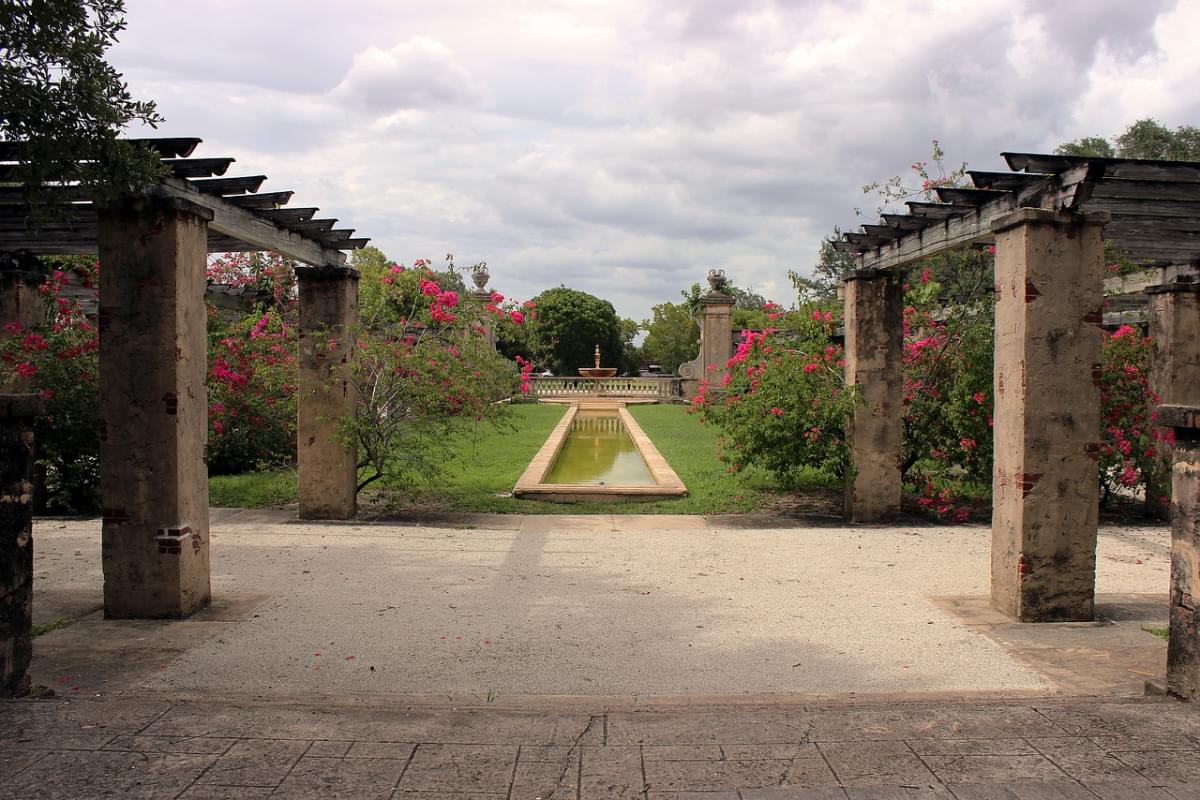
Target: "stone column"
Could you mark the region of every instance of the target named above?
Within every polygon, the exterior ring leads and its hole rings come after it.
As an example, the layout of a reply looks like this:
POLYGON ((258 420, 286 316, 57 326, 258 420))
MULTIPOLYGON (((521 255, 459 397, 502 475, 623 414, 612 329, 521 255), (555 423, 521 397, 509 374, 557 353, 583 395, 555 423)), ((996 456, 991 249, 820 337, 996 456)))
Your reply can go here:
POLYGON ((26 330, 46 323, 46 301, 41 294, 41 288, 47 281, 46 275, 32 270, 10 269, 0 266, 0 335, 3 335, 2 326, 12 322, 18 323, 26 330))
MULTIPOLYGON (((1167 283, 1148 287, 1145 291, 1148 296, 1149 335, 1155 340, 1156 352, 1150 368, 1150 382, 1162 405, 1184 403, 1200 399, 1200 282, 1195 275, 1186 275, 1167 283)), ((1171 452, 1165 444, 1160 449, 1161 475, 1150 476, 1146 491, 1147 507, 1165 517, 1170 506, 1171 478, 1171 452), (1159 500, 1167 496, 1167 503, 1159 500)))
POLYGON ((846 383, 858 387, 861 399, 847 425, 847 440, 850 447, 851 469, 845 481, 845 515, 853 522, 876 521, 900 511, 903 434, 903 286, 900 277, 887 272, 858 270, 844 276, 845 300, 844 311, 846 383))
POLYGON ((1200 591, 1200 405, 1159 405, 1159 423, 1174 430, 1176 442, 1172 487, 1173 500, 1171 509, 1172 527, 1170 605, 1170 630, 1168 646, 1167 686, 1169 693, 1189 700, 1200 694, 1200 636, 1197 629, 1196 609, 1197 595, 1200 591))
POLYGON ((1103 242, 1101 230, 1108 215, 1078 215, 1023 207, 993 224, 997 237, 995 267, 994 454, 991 593, 994 606, 1006 614, 1024 622, 1090 620, 1093 616, 1099 492, 1097 466, 1100 425, 1100 398, 1095 384, 1101 364, 1103 282, 1103 242))
POLYGON ((98 236, 100 263, 100 388, 102 539, 105 614, 111 618, 182 618, 208 605, 210 596, 207 436, 205 272, 210 211, 178 198, 145 198, 100 212, 98 236))
POLYGON ((43 402, 36 395, 0 395, 0 698, 22 696, 29 691, 28 669, 32 655, 32 586, 33 578, 32 507, 33 497, 32 470, 34 458, 32 425, 35 417, 43 412, 43 402))
POLYGON ((350 519, 356 515, 357 449, 344 441, 342 422, 355 414, 358 396, 350 371, 357 322, 358 272, 346 267, 296 268, 299 290, 299 360, 298 431, 299 516, 303 519, 350 519))
POLYGON ((732 311, 735 300, 717 289, 704 294, 700 299, 702 313, 701 326, 701 364, 703 371, 703 377, 712 381, 714 386, 718 386, 723 378, 728 372, 727 363, 733 352, 732 345, 732 311))

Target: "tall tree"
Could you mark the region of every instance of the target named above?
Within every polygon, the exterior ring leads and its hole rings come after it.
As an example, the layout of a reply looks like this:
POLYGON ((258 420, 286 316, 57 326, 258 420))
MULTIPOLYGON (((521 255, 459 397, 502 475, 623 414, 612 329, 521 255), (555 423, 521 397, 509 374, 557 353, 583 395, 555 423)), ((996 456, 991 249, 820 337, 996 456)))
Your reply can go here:
POLYGON ((155 181, 163 171, 155 153, 116 138, 125 126, 136 120, 155 126, 161 121, 153 102, 134 100, 121 76, 103 57, 125 26, 123 0, 5 0, 0 3, 0 138, 28 143, 19 156, 30 202, 39 207, 47 198, 40 186, 47 181, 80 181, 102 200, 137 190, 155 181))
POLYGON ((822 240, 817 261, 809 277, 789 269, 788 276, 802 302, 812 300, 825 300, 834 298, 844 273, 854 268, 855 262, 853 255, 836 250, 833 246, 833 242, 840 240, 842 233, 839 227, 835 227, 831 235, 822 240))
POLYGON ((1173 130, 1152 118, 1144 118, 1134 122, 1111 141, 1101 136, 1086 137, 1062 144, 1054 152, 1061 155, 1096 157, 1110 157, 1162 160, 1200 161, 1200 128, 1185 124, 1173 130))
POLYGON ((642 324, 647 334, 642 346, 643 353, 650 363, 660 364, 667 373, 676 373, 679 365, 697 356, 700 328, 696 321, 689 313, 686 304, 666 302, 652 307, 653 317, 642 324))
POLYGON ((588 293, 561 286, 543 292, 534 299, 537 315, 529 329, 534 341, 534 349, 544 365, 557 375, 575 375, 580 367, 593 366, 595 348, 599 346, 602 356, 602 366, 624 367, 624 343, 621 323, 612 304, 588 293))

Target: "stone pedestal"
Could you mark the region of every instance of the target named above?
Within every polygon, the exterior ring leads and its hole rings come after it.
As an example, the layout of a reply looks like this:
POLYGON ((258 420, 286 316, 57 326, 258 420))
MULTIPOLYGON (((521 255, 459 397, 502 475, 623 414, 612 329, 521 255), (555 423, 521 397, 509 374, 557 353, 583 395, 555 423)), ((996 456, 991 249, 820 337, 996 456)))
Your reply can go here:
POLYGON ((356 515, 357 459, 356 447, 344 441, 342 422, 355 414, 358 395, 350 373, 357 321, 358 272, 346 267, 296 268, 299 292, 299 363, 298 430, 299 516, 303 519, 350 519, 356 515))
POLYGON ((844 277, 845 376, 847 385, 856 386, 863 400, 856 407, 847 427, 851 466, 845 485, 845 515, 850 521, 861 522, 877 521, 900 511, 903 434, 903 286, 898 276, 878 271, 852 271, 844 277))
POLYGON ((1189 700, 1200 694, 1200 637, 1197 630, 1196 608, 1197 594, 1200 590, 1200 405, 1163 405, 1158 408, 1160 423, 1173 429, 1176 439, 1175 462, 1173 466, 1170 610, 1170 629, 1168 651, 1167 686, 1170 693, 1189 700))
POLYGON ((1107 216, 1082 216, 1036 209, 1021 209, 996 222, 995 398, 991 593, 994 607, 1023 622, 1090 620, 1094 612, 1095 559, 1098 515, 1099 392, 1095 384, 1100 371, 1103 262, 1102 226, 1107 216))
POLYGON ((182 200, 163 198, 135 202, 102 211, 99 216, 100 294, 100 376, 102 539, 105 614, 111 618, 166 618, 186 616, 208 605, 210 598, 208 480, 205 453, 207 438, 207 317, 204 302, 209 211, 182 200))
MULTIPOLYGON (((483 336, 490 346, 496 348, 496 336, 494 319, 488 314, 484 314, 481 323, 483 327, 483 336)), ((482 307, 491 302, 491 291, 483 288, 475 288, 470 291, 470 295, 474 301, 482 307)))
MULTIPOLYGON (((27 329, 42 325, 46 322, 46 301, 41 294, 41 289, 48 279, 44 274, 32 271, 0 269, 0 326, 15 322, 27 329)), ((5 335, 4 331, 0 327, 0 335, 5 335)))
POLYGON ((704 294, 700 300, 702 313, 701 326, 701 349, 700 358, 703 377, 711 381, 714 386, 719 386, 723 378, 728 372, 727 362, 732 355, 732 312, 735 302, 731 296, 715 290, 704 294))
POLYGON ((25 695, 29 688, 28 669, 32 655, 32 607, 33 557, 32 524, 34 442, 32 428, 35 417, 43 412, 42 401, 34 395, 0 395, 0 698, 25 695))
MULTIPOLYGON (((1195 276, 1185 276, 1168 283, 1147 288, 1148 304, 1149 334, 1155 341, 1156 351, 1150 367, 1150 382, 1162 405, 1186 403, 1200 398, 1200 280, 1195 276)), ((1148 507, 1165 518, 1170 508, 1171 478, 1171 449, 1162 444, 1160 448, 1160 474, 1150 476, 1146 493, 1148 507)))

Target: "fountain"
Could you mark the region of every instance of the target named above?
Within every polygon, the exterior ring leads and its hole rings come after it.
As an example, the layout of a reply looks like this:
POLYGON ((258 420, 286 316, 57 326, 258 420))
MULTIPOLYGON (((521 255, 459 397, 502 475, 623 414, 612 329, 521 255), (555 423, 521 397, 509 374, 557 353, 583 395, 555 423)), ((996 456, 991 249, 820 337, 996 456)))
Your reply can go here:
POLYGON ((597 343, 595 350, 595 360, 594 367, 588 368, 579 368, 579 372, 581 376, 591 378, 609 378, 615 376, 617 368, 604 368, 600 367, 601 357, 600 349, 597 343))

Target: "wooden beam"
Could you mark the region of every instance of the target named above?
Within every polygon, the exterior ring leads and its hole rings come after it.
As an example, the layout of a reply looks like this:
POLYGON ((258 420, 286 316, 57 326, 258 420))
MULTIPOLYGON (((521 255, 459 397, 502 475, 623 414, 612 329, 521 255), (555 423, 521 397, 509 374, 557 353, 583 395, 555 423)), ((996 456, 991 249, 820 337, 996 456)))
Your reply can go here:
POLYGON ((229 157, 220 158, 170 159, 164 159, 160 162, 171 170, 178 178, 203 178, 215 175, 224 175, 228 168, 236 159, 229 157))
POLYGON ((874 225, 864 224, 862 227, 863 232, 870 236, 876 237, 885 240, 892 240, 900 237, 904 235, 905 231, 897 227, 884 225, 874 225))
POLYGON ((951 217, 958 216, 974 211, 974 207, 969 205, 958 205, 947 203, 938 203, 910 201, 905 203, 913 216, 929 218, 935 220, 943 220, 951 217))
POLYGON ((345 254, 336 249, 328 247, 309 237, 285 229, 266 219, 257 216, 252 212, 197 189, 191 182, 173 178, 166 178, 151 192, 188 200, 213 212, 214 219, 208 223, 210 231, 228 236, 252 246, 257 250, 272 251, 312 266, 341 266, 345 261, 345 254))
POLYGON ((1159 160, 1129 159, 1117 159, 1020 153, 1002 153, 1010 168, 1017 171, 1059 173, 1087 164, 1095 165, 1103 170, 1103 176, 1112 178, 1200 182, 1200 163, 1159 160))
POLYGON ((1111 199, 1144 200, 1157 202, 1168 201, 1200 201, 1200 182, 1169 181, 1163 180, 1122 179, 1106 177, 1095 185, 1091 196, 1096 199, 1111 199))
MULTIPOLYGON (((187 158, 203 140, 199 138, 185 137, 163 137, 161 138, 142 138, 126 140, 131 143, 149 148, 155 151, 163 158, 187 158)), ((0 161, 19 161, 24 151, 24 142, 0 141, 0 161)))
POLYGON ((321 232, 331 230, 338 220, 334 218, 326 218, 324 219, 312 219, 305 221, 299 221, 284 223, 280 224, 289 230, 306 235, 312 235, 321 232))
MULTIPOLYGON (((256 212, 258 216, 265 217, 288 228, 288 223, 309 220, 319 209, 315 207, 298 207, 294 208, 273 209, 273 208, 260 210, 256 212)), ((232 200, 240 200, 244 198, 228 198, 232 200)))
POLYGON ((262 183, 268 178, 264 175, 229 178, 220 178, 189 181, 192 185, 202 192, 213 195, 242 194, 257 192, 262 183))
POLYGON ((1008 191, 1000 191, 984 189, 949 187, 937 187, 936 192, 941 201, 957 205, 964 205, 974 207, 978 207, 1012 193, 1008 191))
POLYGON ((238 207, 250 209, 273 209, 287 204, 293 195, 292 191, 265 193, 226 197, 226 201, 238 207))
POLYGON ((921 230, 930 225, 932 220, 925 218, 907 215, 903 215, 884 213, 881 217, 888 225, 908 231, 917 230, 921 230))
POLYGON ((354 229, 336 229, 315 234, 315 238, 322 243, 328 246, 340 246, 340 243, 349 240, 354 232, 354 229))
POLYGON ((1020 189, 1034 183, 1054 176, 1042 173, 991 172, 987 171, 969 170, 968 175, 976 188, 1009 191, 1020 189))

